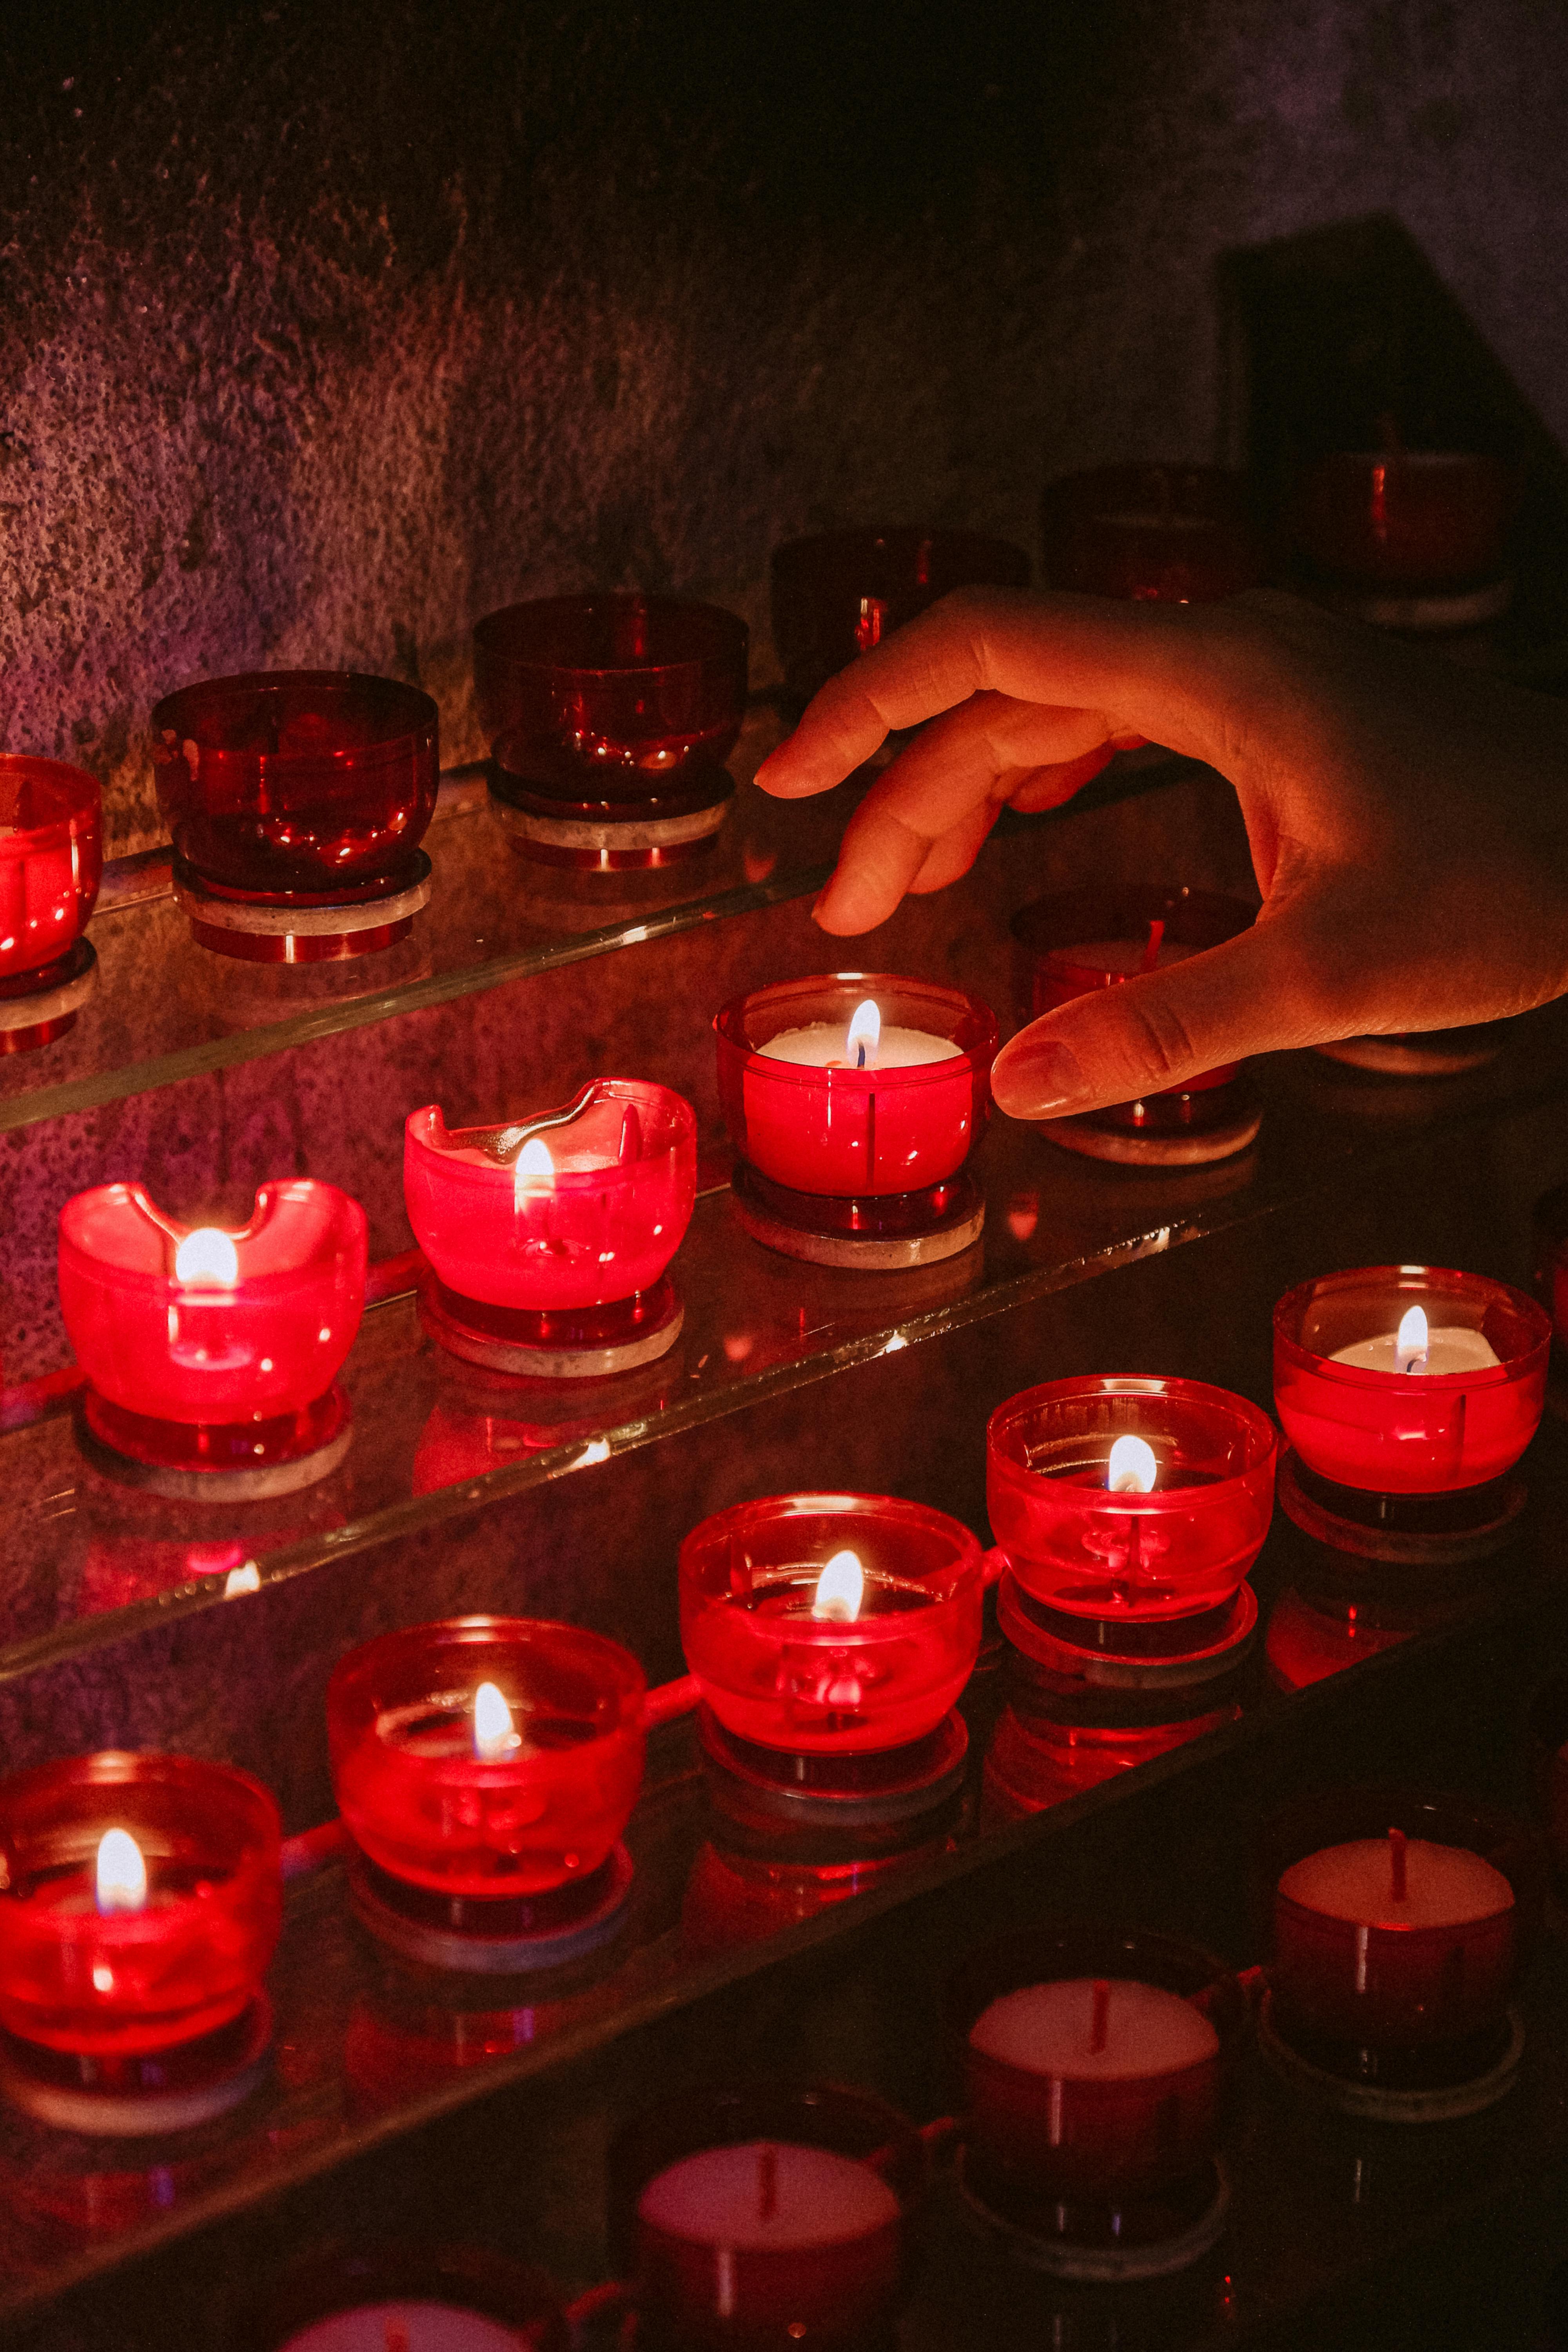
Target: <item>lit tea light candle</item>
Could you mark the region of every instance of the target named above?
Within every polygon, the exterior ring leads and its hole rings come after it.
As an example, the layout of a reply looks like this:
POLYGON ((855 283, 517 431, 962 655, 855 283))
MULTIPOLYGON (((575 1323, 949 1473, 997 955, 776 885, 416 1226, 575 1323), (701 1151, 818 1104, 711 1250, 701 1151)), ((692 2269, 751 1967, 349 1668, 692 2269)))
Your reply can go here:
POLYGON ((472 1738, 475 1756, 482 1761, 497 1761, 522 1747, 521 1736, 514 1729, 512 1713, 502 1693, 493 1682, 481 1682, 475 1695, 472 1717, 472 1738))
POLYGON ((898 2292, 903 2218, 895 2191, 867 2164, 821 2147, 754 2140, 700 2151, 660 2171, 644 2187, 637 2205, 638 2273, 643 2299, 671 2319, 683 2344, 770 2345, 795 2340, 860 2342, 857 2328, 887 2308, 898 2292))
POLYGON ((1110 1492, 1145 1494, 1152 1491, 1156 1484, 1158 1466, 1152 1449, 1144 1440, 1135 1435, 1123 1434, 1112 1444, 1107 1465, 1106 1484, 1110 1492))
POLYGON ((1463 1847, 1415 1837, 1392 1827, 1384 1837, 1357 1839, 1313 1852, 1288 1867, 1279 1880, 1275 1908, 1276 1956, 1270 1980, 1288 2011, 1324 2034, 1360 2045, 1405 2044, 1457 2038, 1500 2013, 1512 1975, 1516 1951, 1515 1893, 1510 1878, 1481 1854, 1463 1847))
POLYGON ((1396 1333, 1376 1336, 1336 1350, 1331 1360, 1384 1372, 1438 1376, 1497 1366, 1500 1360, 1481 1330, 1458 1326, 1430 1327, 1425 1310, 1417 1304, 1403 1314, 1396 1333))
POLYGON ((884 1026, 875 1000, 866 999, 856 1007, 845 1030, 826 1022, 782 1032, 757 1048, 766 1058, 828 1069, 878 1070, 911 1067, 951 1061, 963 1050, 952 1041, 921 1029, 899 1025, 884 1026))
POLYGON ((231 1288, 238 1282, 239 1269, 238 1255, 233 1236, 217 1228, 197 1227, 179 1239, 174 1253, 174 1272, 176 1281, 185 1285, 209 1284, 231 1288))
POLYGON ((817 1580, 811 1614, 816 1619, 852 1623, 858 1618, 865 1593, 865 1574, 858 1556, 847 1549, 833 1556, 817 1580))

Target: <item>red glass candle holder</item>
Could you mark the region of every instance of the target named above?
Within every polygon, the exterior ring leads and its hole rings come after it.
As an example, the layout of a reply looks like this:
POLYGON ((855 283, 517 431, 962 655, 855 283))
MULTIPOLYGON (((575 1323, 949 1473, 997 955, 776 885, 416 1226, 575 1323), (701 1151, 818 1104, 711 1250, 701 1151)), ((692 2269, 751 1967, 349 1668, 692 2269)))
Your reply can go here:
POLYGON ((298 963, 333 960, 389 946, 405 936, 429 893, 429 864, 418 847, 434 814, 439 782, 437 708, 427 695, 404 683, 347 672, 279 670, 204 681, 164 697, 153 712, 153 758, 160 806, 174 842, 176 894, 202 946, 243 961, 298 963))
POLYGON ((1300 1800, 1263 1825, 1258 1854, 1258 1893, 1270 1922, 1269 2003, 1264 2021, 1266 2048, 1290 2056, 1326 2081, 1394 2095, 1388 2119, 1402 2120, 1399 2100, 1490 2083, 1493 2096, 1505 2087, 1519 2052, 1506 2005, 1542 1922, 1545 1882, 1544 1862, 1531 1832, 1502 1811, 1477 1801, 1387 1787, 1347 1787, 1300 1800))
POLYGON ((348 1654, 334 1670, 327 1697, 331 1769, 342 1817, 363 1860, 356 1893, 376 1932, 415 1957, 448 1966, 512 1969, 570 1957, 613 1934, 631 1878, 620 1837, 636 1801, 643 1771, 645 1676, 636 1660, 618 1644, 581 1628, 521 1618, 474 1616, 393 1632, 348 1654))
POLYGON ((980 1001, 934 983, 877 974, 840 974, 784 982, 730 1001, 715 1018, 720 1102, 740 1162, 734 1181, 737 1213, 748 1231, 771 1247, 820 1263, 902 1267, 954 1255, 979 1237, 984 1202, 963 1167, 989 1118, 989 1071, 1000 1039, 995 1015, 980 1001), (861 1067, 849 1032, 861 1006, 875 1005, 880 1041, 861 1067), (767 1050, 792 1037, 831 1058, 796 1062, 767 1050), (879 1054, 920 1054, 928 1043, 934 1057, 880 1064, 879 1054))
POLYGON ((642 2344, 651 2352, 790 2352, 804 2340, 826 2352, 886 2352, 896 2312, 911 2284, 927 2182, 921 2137, 899 2113, 866 2093, 759 2085, 691 2091, 632 2124, 613 2144, 609 2158, 611 2243, 616 2261, 635 2274, 642 2344))
POLYGON ((881 1496, 779 1496, 732 1507, 700 1523, 683 1541, 679 1559, 680 1622, 685 1657, 721 1728, 752 1748, 806 1757, 843 1759, 904 1749, 933 1734, 950 1714, 973 1667, 983 1629, 983 1578, 979 1542, 958 1520, 918 1504, 881 1496), (844 1553, 853 1557, 847 1572, 837 1565, 844 1553))
POLYGON ((1389 1266, 1342 1271, 1303 1283, 1279 1300, 1273 1320, 1276 1409, 1294 1453, 1280 1484, 1285 1506, 1298 1524, 1321 1539, 1374 1556, 1442 1559, 1458 1547, 1477 1557, 1501 1542, 1524 1503, 1522 1485, 1508 1478, 1536 1430, 1544 1403, 1552 1328, 1542 1309, 1521 1293, 1489 1278, 1446 1269, 1389 1266), (1434 1347, 1425 1370, 1396 1370, 1399 1330, 1414 1308, 1422 1310, 1434 1347), (1337 1360, 1343 1349, 1375 1352, 1381 1343, 1390 1364, 1337 1360))
POLYGON ((1438 451, 1335 452, 1321 459, 1302 478, 1292 502, 1290 527, 1295 547, 1326 580, 1352 586, 1430 594, 1475 589, 1500 580, 1506 570, 1508 533, 1522 488, 1519 469, 1483 453, 1438 451))
POLYGON ((128 2130, 172 2127, 232 2103, 248 2088, 269 2031, 262 1980, 280 1928, 279 1820, 272 1796, 243 1772, 187 1758, 106 1752, 37 1768, 0 1783, 0 2024, 7 2034, 6 2090, 26 2106, 68 2128, 128 2130))
POLYGON ((1096 2253, 1119 2247, 1152 2273, 1196 2258, 1224 2226, 1225 2191, 1216 2169, 1225 2095, 1244 2043, 1247 2008, 1236 1979, 1207 1951, 1173 1937, 1089 1923, 1066 1923, 1016 1934, 972 1956, 949 1986, 946 2026, 966 2108, 964 2189, 991 2219, 1069 2260, 1075 2249, 1090 2276, 1096 2253))
POLYGON ((1545 1683, 1531 1702, 1527 1732, 1527 1765, 1535 1811, 1542 1828, 1553 1876, 1560 1893, 1568 1887, 1568 1675, 1557 1673, 1545 1683))
POLYGON ((522 603, 489 614, 475 628, 475 677, 480 720, 492 749, 491 789, 497 814, 527 856, 545 862, 606 871, 665 865, 706 847, 721 824, 734 785, 722 765, 739 737, 746 699, 749 632, 740 618, 716 606, 631 593, 602 593, 522 603))
POLYGON ((833 676, 940 598, 964 585, 1026 588, 1031 572, 1026 553, 1006 541, 967 531, 901 527, 846 529, 787 541, 773 551, 771 566, 773 634, 790 696, 804 704, 833 676))
POLYGON ((697 1121, 683 1097, 650 1081, 602 1078, 564 1109, 502 1126, 447 1130, 437 1106, 412 1112, 405 1127, 405 1192, 409 1219, 430 1270, 421 1303, 427 1327, 453 1352, 492 1370, 584 1376, 628 1369, 666 1352, 679 1335, 683 1313, 665 1273, 689 1223, 696 1194, 697 1121))
MULTIPOLYGON (((1053 894, 1021 908, 1010 926, 1019 951, 1019 1003, 1031 1021, 1094 991, 1115 986, 1221 944, 1252 927, 1256 911, 1240 900, 1185 887, 1111 884, 1053 894)), ((1054 1139, 1089 1156, 1140 1164, 1200 1164, 1230 1156, 1253 1142, 1261 1122, 1261 1108, 1243 1065, 1232 1064, 1185 1080, 1182 1086, 1079 1118, 1047 1121, 1043 1130, 1054 1139)))
POLYGON ((1184 604, 1223 600, 1258 584, 1264 575, 1264 559, 1243 478, 1214 467, 1134 463, 1110 466, 1063 477, 1047 488, 1041 502, 1041 555, 1047 582, 1053 587, 1120 599, 1171 601, 1184 604))
POLYGON ((140 1466, 140 1482, 181 1497, 206 1494, 232 1501, 289 1491, 334 1468, 348 1443, 346 1400, 334 1382, 362 1319, 366 1276, 367 1223, 361 1205, 331 1184, 300 1179, 259 1186, 251 1220, 238 1231, 184 1227, 157 1210, 142 1186, 121 1183, 94 1188, 68 1201, 59 1219, 59 1290, 66 1329, 89 1384, 82 1404, 87 1429, 116 1457, 140 1466))
POLYGON ((97 779, 74 766, 24 755, 0 753, 0 1055, 35 1049, 66 1034, 97 981, 96 955, 83 935, 96 901, 101 876, 101 793, 97 779))
POLYGON ((545 2274, 483 2249, 386 2243, 334 2247, 306 2261, 268 2289, 240 2322, 234 2352, 351 2352, 437 2345, 446 2352, 570 2352, 571 2333, 553 2286, 545 2274))
POLYGON ((1069 1639, 1077 1630, 1089 1646, 1117 1646, 1120 1630, 1174 1620, 1194 1622, 1234 1601, 1266 1536, 1271 1516, 1278 1434, 1268 1416, 1239 1397, 1206 1384, 1181 1380, 1081 1376, 1026 1390, 993 1412, 987 1430, 987 1504, 994 1533, 1026 1598, 1051 1611, 1069 1639), (1122 1439, 1143 1450, 1141 1471, 1155 1482, 1147 1491, 1111 1489, 1111 1451, 1122 1439))
POLYGON ((984 1780, 988 1798, 1005 1817, 1021 1820, 1047 1810, 1240 1719, 1241 1706, 1230 1697, 1211 1704, 1194 1696, 1181 1702, 1184 1712, 1173 1712, 1178 1702, 1169 1696, 1136 1709, 1104 1706, 1094 1718, 1056 1696, 1047 1702, 1016 1696, 999 1716, 987 1748, 984 1780))

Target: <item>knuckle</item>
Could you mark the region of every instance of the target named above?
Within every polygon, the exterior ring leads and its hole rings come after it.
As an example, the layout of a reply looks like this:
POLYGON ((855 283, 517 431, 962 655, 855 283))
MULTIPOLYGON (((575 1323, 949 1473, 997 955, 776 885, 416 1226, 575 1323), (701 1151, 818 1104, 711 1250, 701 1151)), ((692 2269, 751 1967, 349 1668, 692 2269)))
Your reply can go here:
POLYGON ((1130 1044, 1137 1054, 1141 1071, 1163 1087, 1199 1070, 1203 1064, 1179 1007, 1159 992, 1142 999, 1137 992, 1129 990, 1122 1009, 1127 1018, 1130 1044))

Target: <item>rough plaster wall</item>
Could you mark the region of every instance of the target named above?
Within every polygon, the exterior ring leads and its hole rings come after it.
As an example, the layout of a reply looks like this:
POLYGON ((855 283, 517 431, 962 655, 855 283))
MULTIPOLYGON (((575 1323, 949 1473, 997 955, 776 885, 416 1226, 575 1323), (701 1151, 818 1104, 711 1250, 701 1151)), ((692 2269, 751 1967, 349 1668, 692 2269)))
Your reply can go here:
POLYGON ((1130 453, 1209 455, 1218 406, 1212 262, 1223 247, 1384 207, 1402 214, 1551 422, 1568 428, 1568 321, 1556 260, 1568 215, 1568 23, 1548 0, 1110 0, 850 8, 612 1, 286 1, 228 11, 12 4, 0 41, 8 96, 0 131, 6 286, 0 322, 0 742, 82 759, 110 784, 116 847, 156 836, 143 730, 155 694, 184 677, 261 663, 339 662, 421 677, 440 698, 447 761, 475 754, 465 635, 476 614, 511 596, 620 581, 713 594, 763 624, 767 549, 793 530, 876 515, 973 520, 1033 542, 1035 496, 1047 472, 1130 453))

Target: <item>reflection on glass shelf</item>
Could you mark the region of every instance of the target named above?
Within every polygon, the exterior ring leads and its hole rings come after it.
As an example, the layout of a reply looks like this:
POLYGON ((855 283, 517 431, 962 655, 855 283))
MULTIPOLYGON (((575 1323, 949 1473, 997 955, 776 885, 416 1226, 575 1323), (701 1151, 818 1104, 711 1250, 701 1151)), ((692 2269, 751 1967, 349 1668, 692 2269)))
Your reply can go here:
MULTIPOLYGON (((57 1377, 0 1402, 0 1675, 112 1640, 173 1612, 212 1605, 558 1478, 1109 1271, 1307 1198, 1352 1155, 1385 1153, 1403 1170, 1405 1140, 1385 1140, 1318 1108, 1309 1057, 1295 1057, 1267 1069, 1269 1108, 1258 1146, 1231 1162, 1190 1171, 1114 1171, 1055 1150, 1026 1127, 997 1119, 975 1160, 990 1204, 982 1242, 950 1260, 898 1274, 820 1269, 769 1252, 740 1229, 726 1188, 703 1193, 671 1275, 685 1308, 685 1328, 668 1356, 616 1377, 592 1381, 514 1378, 469 1366, 425 1337, 411 1286, 370 1309, 345 1369, 353 1436, 341 1468, 298 1495, 237 1506, 162 1500, 122 1482, 102 1454, 89 1460, 75 1434, 68 1386, 57 1377)), ((1539 1076, 1563 1057, 1537 1035, 1539 1076)), ((414 1268, 400 1260, 382 1278, 411 1286, 414 1268)), ((1440 1150, 1440 1121, 1424 1148, 1440 1150)), ((1454 1118, 1474 1107, 1455 1096, 1454 1118)))

